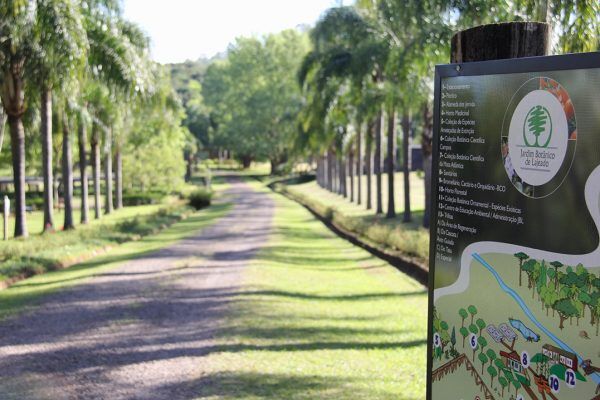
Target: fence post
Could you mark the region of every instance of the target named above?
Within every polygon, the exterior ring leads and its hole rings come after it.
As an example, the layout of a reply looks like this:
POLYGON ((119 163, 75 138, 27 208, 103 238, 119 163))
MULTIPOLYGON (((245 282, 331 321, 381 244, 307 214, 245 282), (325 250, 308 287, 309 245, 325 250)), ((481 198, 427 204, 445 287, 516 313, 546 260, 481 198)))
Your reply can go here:
POLYGON ((5 241, 8 240, 8 219, 10 212, 10 201, 7 195, 4 196, 3 209, 3 237, 5 241))

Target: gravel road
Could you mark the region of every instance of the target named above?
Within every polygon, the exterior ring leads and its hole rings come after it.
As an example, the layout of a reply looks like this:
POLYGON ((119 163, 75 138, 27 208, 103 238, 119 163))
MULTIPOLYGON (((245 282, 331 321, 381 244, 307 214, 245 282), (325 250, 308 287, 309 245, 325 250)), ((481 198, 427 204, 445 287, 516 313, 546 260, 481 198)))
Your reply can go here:
POLYGON ((254 191, 247 185, 235 181, 228 192, 235 205, 228 215, 196 235, 151 254, 131 261, 83 283, 48 296, 35 311, 0 322, 0 399, 194 399, 194 390, 188 383, 203 375, 203 357, 210 353, 232 298, 240 288, 243 269, 266 241, 270 232, 274 205, 268 195, 254 191))

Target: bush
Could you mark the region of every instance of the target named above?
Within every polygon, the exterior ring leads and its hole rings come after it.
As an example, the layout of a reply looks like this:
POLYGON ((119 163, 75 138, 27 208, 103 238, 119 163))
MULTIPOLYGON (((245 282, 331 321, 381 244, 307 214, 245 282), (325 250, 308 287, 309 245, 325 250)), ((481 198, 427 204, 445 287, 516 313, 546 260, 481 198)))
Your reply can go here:
POLYGON ((212 194, 211 192, 205 189, 199 189, 189 194, 189 205, 197 210, 207 207, 211 204, 212 194))
POLYGON ((123 202, 124 206, 136 206, 141 205, 156 204, 161 203, 166 194, 159 192, 132 192, 125 192, 123 195, 123 202))

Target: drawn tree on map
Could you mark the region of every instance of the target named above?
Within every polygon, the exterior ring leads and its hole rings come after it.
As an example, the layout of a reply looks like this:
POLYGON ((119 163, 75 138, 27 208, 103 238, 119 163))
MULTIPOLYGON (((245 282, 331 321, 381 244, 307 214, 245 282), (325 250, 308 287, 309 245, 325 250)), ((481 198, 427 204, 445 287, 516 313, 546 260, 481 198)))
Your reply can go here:
POLYGON ((521 268, 527 275, 528 281, 528 286, 527 284, 528 289, 532 289, 533 274, 534 274, 536 264, 538 264, 538 262, 534 259, 530 259, 523 263, 523 264, 521 268))
POLYGON ((523 263, 525 260, 529 259, 529 256, 526 254, 522 252, 519 252, 514 254, 514 256, 518 259, 519 265, 519 286, 522 286, 522 274, 521 274, 523 263))
POLYGON ((597 303, 595 307, 594 308, 594 317, 596 324, 596 336, 599 336, 600 318, 600 301, 597 301, 597 303))
MULTIPOLYGON (((581 291, 579 294, 578 299, 583 305, 582 313, 581 317, 585 318, 585 307, 588 307, 590 310, 590 314, 593 307, 592 303, 593 301, 592 296, 589 292, 585 291, 581 291)), ((592 321, 593 323, 593 319, 592 317, 592 321)))
POLYGON ((479 351, 480 347, 478 343, 477 346, 476 345, 474 349, 473 347, 473 354, 472 359, 474 363, 475 361, 475 356, 478 349, 479 351))
POLYGON ((464 326, 459 329, 459 331, 460 333, 463 338, 463 344, 462 342, 463 348, 465 347, 465 343, 466 339, 469 335, 469 330, 465 327, 464 326))
POLYGON ((476 320, 476 324, 480 332, 479 331, 479 335, 480 339, 483 332, 483 331, 487 325, 483 319, 480 318, 476 320))
POLYGON ((469 305, 467 309, 468 311, 471 316, 471 324, 473 324, 473 320, 475 316, 478 312, 477 308, 473 305, 469 305))
POLYGON ((545 261, 541 261, 543 262, 539 268, 536 278, 536 290, 538 294, 538 300, 542 301, 541 300, 541 293, 542 289, 546 288, 548 267, 546 265, 545 261))
POLYGON ((487 371, 491 378, 490 385, 493 390, 494 377, 495 378, 498 374, 497 369, 492 365, 489 365, 487 369, 487 371))
POLYGON ((487 355, 490 360, 491 363, 494 363, 497 358, 497 355, 493 348, 491 348, 486 351, 486 353, 487 355))
POLYGON ((452 350, 453 352, 455 351, 456 341, 456 331, 454 326, 453 326, 451 335, 450 340, 450 342, 452 346, 452 350))
POLYGON ((501 392, 501 396, 504 397, 504 393, 505 389, 508 385, 508 382, 506 378, 501 376, 498 378, 498 382, 500 383, 502 389, 501 392))
POLYGON ((482 352, 478 355, 478 358, 482 364, 482 367, 481 372, 483 376, 485 365, 489 360, 486 354, 482 352))
POLYGON ((564 321, 567 319, 577 315, 578 313, 577 309, 573 303, 570 298, 565 298, 558 300, 554 303, 553 307, 559 315, 560 323, 559 327, 561 330, 564 329, 564 321))
POLYGON ((487 338, 479 336, 481 337, 478 340, 478 342, 481 348, 481 353, 484 353, 484 350, 485 348, 488 344, 486 339, 487 338))
POLYGON ((471 324, 469 327, 469 332, 473 333, 474 335, 478 335, 479 331, 478 327, 474 324, 471 324))
POLYGON ((521 387, 522 386, 519 381, 515 378, 514 377, 511 381, 512 386, 515 388, 515 397, 518 396, 518 391, 521 387))
POLYGON ((463 308, 461 308, 458 313, 461 318, 461 327, 464 327, 464 322, 465 320, 468 316, 469 315, 467 311, 463 308))

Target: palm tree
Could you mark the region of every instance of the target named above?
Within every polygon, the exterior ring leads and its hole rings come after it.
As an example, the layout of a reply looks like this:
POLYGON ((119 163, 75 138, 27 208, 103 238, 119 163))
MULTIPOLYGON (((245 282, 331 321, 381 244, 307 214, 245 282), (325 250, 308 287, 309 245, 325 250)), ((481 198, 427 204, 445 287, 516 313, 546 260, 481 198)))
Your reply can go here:
POLYGON ((78 140, 79 160, 79 164, 81 187, 81 213, 80 222, 86 225, 89 221, 88 187, 87 162, 87 128, 89 124, 89 115, 87 112, 87 107, 85 106, 78 112, 78 140))
POLYGON ((376 178, 376 214, 383 214, 382 195, 382 138, 383 114, 380 110, 376 117, 374 128, 375 142, 375 151, 374 158, 375 166, 374 166, 376 178))
POLYGON ((387 139, 387 160, 388 185, 388 208, 386 216, 388 218, 393 218, 396 216, 395 209, 395 192, 394 188, 395 170, 396 138, 396 116, 394 108, 388 111, 388 125, 387 130, 388 134, 387 139))
MULTIPOLYGON (((309 132, 313 134, 322 135, 323 129, 315 129, 320 123, 323 127, 324 122, 315 123, 315 118, 325 120, 329 115, 333 105, 340 99, 347 96, 356 88, 362 88, 366 81, 371 81, 376 62, 381 58, 381 43, 372 34, 372 30, 365 21, 356 11, 353 7, 337 7, 329 10, 319 21, 311 33, 314 50, 306 56, 298 74, 299 81, 306 94, 310 118, 304 115, 305 120, 312 119, 314 129, 304 129, 303 132, 309 132)), ((372 142, 367 138, 367 151, 365 156, 369 167, 372 142)), ((349 115, 351 112, 353 100, 349 100, 351 107, 342 107, 349 115)), ((370 208, 368 195, 366 205, 370 208)), ((370 186, 366 189, 370 194, 370 186)), ((371 176, 366 176, 369 181, 371 176)), ((345 120, 349 120, 348 114, 345 120)))
POLYGON ((63 120, 63 142, 62 173, 64 192, 64 208, 65 212, 63 229, 66 230, 74 229, 73 208, 73 166, 72 151, 71 126, 67 112, 63 110, 62 118, 63 120))
POLYGON ((32 81, 39 87, 41 98, 41 105, 42 166, 44 182, 44 211, 43 230, 54 230, 53 212, 52 129, 52 93, 57 86, 65 87, 68 82, 73 79, 76 72, 84 65, 87 46, 87 40, 83 24, 83 19, 79 5, 73 0, 35 0, 35 13, 34 40, 39 49, 35 55, 35 72, 32 76, 32 81))
POLYGON ((2 83, 0 94, 4 111, 8 118, 11 140, 11 149, 13 173, 15 196, 15 222, 14 237, 28 237, 25 209, 25 136, 23 125, 23 116, 25 112, 25 84, 31 73, 35 48, 34 40, 35 6, 32 2, 3 2, 0 6, 0 19, 2 23, 0 27, 0 36, 4 37, 0 42, 1 83, 2 83))
POLYGON ((402 118, 402 126, 403 130, 402 143, 403 167, 404 196, 404 203, 403 222, 410 222, 412 218, 411 214, 410 195, 410 172, 408 160, 409 160, 409 146, 410 116, 410 112, 405 112, 402 118))
MULTIPOLYGON (((86 17, 86 28, 88 40, 90 46, 88 63, 90 67, 86 77, 87 85, 92 86, 92 98, 97 104, 87 104, 97 112, 92 114, 95 121, 91 139, 94 175, 94 187, 99 191, 100 167, 100 139, 98 127, 99 122, 103 127, 104 137, 105 174, 107 190, 106 194, 105 211, 109 214, 112 210, 112 165, 113 151, 112 128, 118 115, 114 105, 124 100, 130 100, 134 97, 147 94, 154 78, 151 62, 148 56, 149 40, 137 26, 122 19, 116 3, 108 1, 100 7, 96 7, 96 2, 90 0, 86 17)), ((121 143, 117 140, 117 177, 121 176, 121 143)), ((99 194, 96 192, 95 213, 97 219, 100 213, 99 194)), ((117 197, 122 199, 122 192, 117 197)), ((117 188, 123 188, 120 183, 117 188)))
POLYGON ((357 130, 356 135, 356 168, 357 184, 357 188, 356 201, 358 205, 362 205, 362 183, 363 169, 362 134, 362 123, 359 121, 356 126, 357 130))

